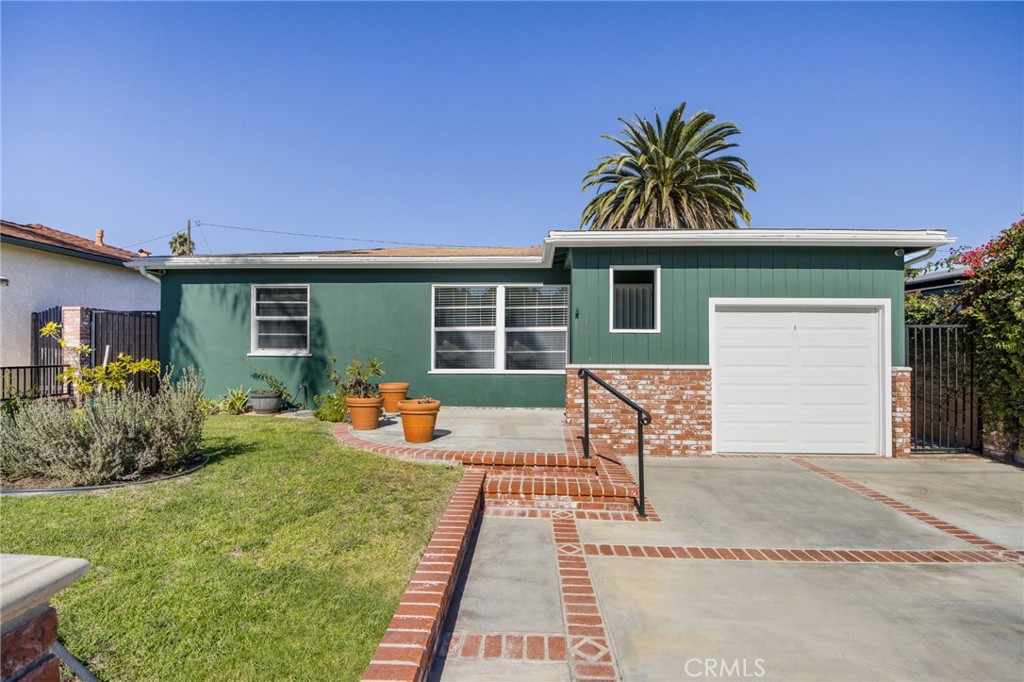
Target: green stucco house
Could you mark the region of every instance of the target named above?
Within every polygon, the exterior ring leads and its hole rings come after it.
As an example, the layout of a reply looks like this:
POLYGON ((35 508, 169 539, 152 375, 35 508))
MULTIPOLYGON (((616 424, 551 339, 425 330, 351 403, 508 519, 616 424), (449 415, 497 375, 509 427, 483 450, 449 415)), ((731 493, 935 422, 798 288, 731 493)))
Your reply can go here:
MULTIPOLYGON (((312 393, 325 391, 326 356, 334 354, 343 365, 355 354, 382 359, 389 381, 410 381, 412 396, 429 395, 453 406, 564 407, 570 421, 578 419, 582 400, 576 369, 589 367, 654 413, 654 422, 645 433, 650 454, 797 453, 905 454, 909 448, 909 370, 903 367, 904 264, 953 241, 943 231, 744 229, 721 231, 555 231, 535 248, 405 248, 330 252, 138 258, 132 264, 161 283, 161 361, 166 364, 199 366, 213 395, 252 382, 246 360, 266 369, 293 386, 306 384, 312 393)), ((632 414, 595 395, 591 423, 596 435, 626 453, 634 447, 632 414)))

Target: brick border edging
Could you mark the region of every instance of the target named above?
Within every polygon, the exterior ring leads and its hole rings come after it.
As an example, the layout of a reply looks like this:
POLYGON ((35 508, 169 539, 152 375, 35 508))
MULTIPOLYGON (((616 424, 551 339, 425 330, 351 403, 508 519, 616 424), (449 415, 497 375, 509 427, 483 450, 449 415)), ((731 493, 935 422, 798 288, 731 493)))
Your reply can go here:
POLYGON ((474 527, 482 509, 484 472, 467 469, 443 512, 415 571, 411 577, 394 615, 361 679, 367 682, 420 682, 425 679, 436 656, 440 638, 474 527))

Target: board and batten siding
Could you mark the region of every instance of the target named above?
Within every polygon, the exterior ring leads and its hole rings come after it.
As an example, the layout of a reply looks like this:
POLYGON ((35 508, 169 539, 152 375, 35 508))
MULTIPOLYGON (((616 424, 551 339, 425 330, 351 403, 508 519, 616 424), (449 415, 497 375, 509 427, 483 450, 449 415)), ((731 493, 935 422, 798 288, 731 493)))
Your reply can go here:
POLYGON ((380 380, 410 382, 409 397, 429 395, 449 405, 488 406, 563 407, 565 402, 565 374, 430 374, 432 284, 569 284, 569 273, 560 266, 554 269, 520 270, 167 270, 162 279, 161 361, 180 368, 192 364, 204 372, 207 396, 215 397, 231 387, 263 387, 253 378, 245 360, 276 375, 293 391, 300 382, 308 386, 310 408, 313 394, 327 392, 327 356, 337 355, 339 369, 345 368, 357 350, 361 359, 380 358, 387 374, 380 380), (310 357, 246 357, 250 350, 251 284, 310 284, 310 357))
POLYGON ((709 297, 836 298, 889 298, 892 302, 892 365, 904 365, 903 258, 888 248, 795 247, 695 247, 629 248, 574 248, 571 252, 571 361, 575 364, 646 364, 705 365, 709 363, 709 297), (610 333, 609 328, 609 274, 611 265, 661 265, 661 333, 610 333))

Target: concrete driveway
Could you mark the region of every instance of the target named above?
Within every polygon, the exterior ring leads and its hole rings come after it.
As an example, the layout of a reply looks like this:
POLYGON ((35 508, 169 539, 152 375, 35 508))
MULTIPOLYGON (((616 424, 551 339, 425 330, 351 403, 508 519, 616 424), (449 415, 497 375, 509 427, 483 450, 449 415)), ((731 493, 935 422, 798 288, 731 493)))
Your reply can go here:
POLYGON ((458 610, 448 622, 450 644, 432 674, 435 680, 751 680, 1021 680, 1024 673, 1024 541, 1024 470, 983 460, 917 459, 906 461, 853 458, 648 459, 647 494, 660 522, 610 522, 572 511, 486 510, 458 610))

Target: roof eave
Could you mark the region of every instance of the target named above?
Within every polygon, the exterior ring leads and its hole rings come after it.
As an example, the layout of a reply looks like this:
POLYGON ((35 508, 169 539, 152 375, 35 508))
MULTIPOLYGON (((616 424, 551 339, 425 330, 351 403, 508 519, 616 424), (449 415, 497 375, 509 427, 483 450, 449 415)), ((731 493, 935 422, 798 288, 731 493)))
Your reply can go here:
POLYGON ((875 230, 743 229, 735 230, 652 231, 551 231, 544 243, 545 250, 555 247, 667 246, 724 246, 728 245, 771 246, 804 245, 809 246, 888 247, 919 249, 935 247, 953 243, 955 239, 947 236, 945 230, 875 230))
POLYGON ((70 257, 78 258, 111 265, 122 266, 128 265, 128 259, 123 259, 95 254, 49 244, 42 243, 5 234, 0 235, 0 241, 14 245, 70 257))
POLYGON ((141 267, 151 270, 194 269, 417 269, 461 269, 490 268, 513 269, 550 267, 550 257, 538 256, 452 257, 420 257, 354 258, 291 256, 272 256, 220 257, 215 256, 159 257, 136 258, 131 261, 132 267, 141 267))

